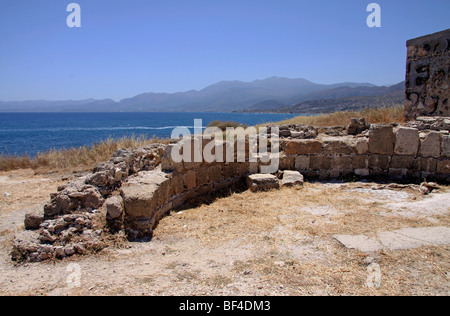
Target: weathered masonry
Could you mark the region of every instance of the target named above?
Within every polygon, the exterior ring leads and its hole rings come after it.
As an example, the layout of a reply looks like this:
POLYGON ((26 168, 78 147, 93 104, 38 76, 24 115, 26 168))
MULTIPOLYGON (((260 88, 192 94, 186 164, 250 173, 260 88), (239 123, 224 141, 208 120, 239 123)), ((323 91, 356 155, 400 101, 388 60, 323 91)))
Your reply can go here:
POLYGON ((412 120, 420 116, 450 116, 449 101, 450 73, 450 29, 447 30, 407 41, 407 56, 406 79, 405 104, 405 117, 407 121, 412 120))
MULTIPOLYGON (((139 240, 143 238, 151 238, 153 230, 162 216, 193 200, 201 199, 223 191, 232 192, 237 188, 261 179, 250 175, 259 174, 266 163, 260 161, 230 162, 173 162, 170 155, 174 145, 155 144, 143 148, 128 150, 118 150, 110 161, 98 165, 92 173, 75 179, 60 187, 44 208, 26 215, 25 226, 27 230, 15 236, 13 256, 16 260, 39 261, 98 251, 105 246, 102 241, 111 233, 124 232, 130 240, 139 240), (98 225, 106 220, 106 226, 98 225)), ((368 125, 362 120, 355 120, 346 128, 317 128, 299 125, 280 126, 280 143, 279 172, 269 176, 268 188, 277 188, 287 182, 302 182, 303 176, 308 181, 312 180, 374 178, 401 181, 437 181, 450 184, 450 118, 434 118, 424 117, 403 126, 389 125, 368 125), (276 175, 282 175, 279 181, 276 175)), ((209 140, 201 146, 206 146, 216 140, 209 140)))

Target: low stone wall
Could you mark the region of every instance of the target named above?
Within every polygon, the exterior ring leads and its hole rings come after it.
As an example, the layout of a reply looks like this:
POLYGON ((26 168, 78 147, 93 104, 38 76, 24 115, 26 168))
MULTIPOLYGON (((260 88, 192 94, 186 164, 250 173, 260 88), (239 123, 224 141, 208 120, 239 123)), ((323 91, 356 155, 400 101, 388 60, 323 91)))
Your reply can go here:
MULTIPOLYGON (((267 162, 263 163, 261 157, 251 163, 248 155, 252 142, 245 141, 246 154, 243 162, 225 162, 226 150, 229 146, 236 148, 238 144, 203 139, 200 149, 212 148, 218 162, 202 159, 198 162, 173 162, 172 150, 177 149, 176 144, 163 145, 158 144, 135 150, 118 150, 110 161, 97 166, 91 174, 71 181, 52 196, 43 213, 26 214, 25 227, 31 231, 17 236, 13 253, 17 260, 39 261, 54 257, 61 258, 78 253, 85 253, 90 249, 95 252, 102 248, 102 238, 107 234, 123 231, 130 240, 149 240, 155 227, 162 216, 190 201, 225 191, 230 192, 246 184, 247 176, 260 173, 267 162), (106 210, 106 227, 96 226, 98 211, 104 205, 106 210)), ((295 125, 280 127, 280 141, 279 170, 299 171, 307 180, 314 180, 370 178, 400 181, 438 181, 446 184, 450 183, 450 121, 446 118, 423 118, 406 126, 386 125, 367 125, 364 120, 355 120, 347 127, 319 129, 295 125)), ((274 143, 269 136, 269 150, 274 143)), ((258 177, 249 182, 257 183, 258 177)), ((278 187, 276 182, 269 187, 278 187)), ((237 150, 233 159, 237 161, 237 150)))
MULTIPOLYGON (((283 126, 280 133, 287 136, 280 139, 280 151, 279 170, 295 170, 301 172, 307 180, 349 179, 361 178, 390 179, 401 182, 426 180, 450 183, 450 141, 449 130, 424 130, 420 132, 418 128, 383 125, 374 125, 370 127, 361 119, 361 134, 342 136, 328 136, 329 130, 324 134, 313 133, 302 136, 308 138, 296 138, 301 128, 297 126, 283 126)), ((248 175, 260 173, 262 166, 267 164, 260 161, 250 162, 247 154, 245 162, 226 163, 222 162, 184 162, 174 163, 170 156, 175 145, 170 145, 165 148, 160 167, 152 171, 142 172, 126 180, 120 191, 124 213, 115 218, 113 226, 123 227, 131 240, 151 238, 153 229, 163 215, 193 199, 197 199, 224 190, 230 190, 243 183, 248 175)), ((227 146, 236 146, 236 144, 203 140, 201 150, 207 146, 211 148, 223 146, 222 154, 225 156, 227 146)), ((334 128, 339 131, 350 129, 334 128)), ((249 145, 247 141, 246 146, 248 154, 249 145)))

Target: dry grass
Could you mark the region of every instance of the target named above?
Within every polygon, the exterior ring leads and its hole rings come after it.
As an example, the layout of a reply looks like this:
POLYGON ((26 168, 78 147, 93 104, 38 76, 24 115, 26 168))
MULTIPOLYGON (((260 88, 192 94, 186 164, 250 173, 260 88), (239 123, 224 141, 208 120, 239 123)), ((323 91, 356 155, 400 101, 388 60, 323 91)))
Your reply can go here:
MULTIPOLYGON (((379 232, 409 227, 423 227, 448 225, 448 216, 436 216, 431 220, 427 218, 407 218, 393 214, 384 214, 386 201, 368 193, 360 192, 355 196, 353 190, 361 186, 369 187, 374 184, 351 184, 337 186, 318 183, 306 183, 303 189, 287 188, 277 191, 254 193, 247 191, 217 200, 211 204, 184 211, 163 219, 155 232, 157 238, 164 240, 166 236, 183 239, 194 237, 202 248, 229 249, 235 256, 239 253, 244 257, 233 262, 231 274, 223 275, 234 281, 226 280, 225 284, 234 283, 237 279, 244 278, 263 288, 271 288, 272 293, 295 295, 430 295, 448 293, 448 276, 450 249, 446 246, 394 251, 385 250, 373 255, 382 272, 382 286, 374 290, 366 285, 368 274, 368 254, 344 248, 332 237, 337 234, 362 234, 373 237, 379 232)), ((406 189, 411 199, 415 201, 423 199, 417 192, 406 189)))
POLYGON ((117 149, 126 148, 136 148, 155 143, 167 143, 168 139, 152 138, 148 138, 144 136, 133 136, 131 137, 125 137, 118 139, 110 139, 97 143, 92 146, 86 146, 75 148, 52 150, 42 153, 38 153, 35 157, 25 156, 19 157, 2 155, 0 158, 0 171, 6 171, 31 168, 34 169, 58 171, 70 169, 73 171, 90 169, 98 163, 109 160, 117 149))
POLYGON ((329 126, 345 126, 349 124, 351 118, 365 118, 368 123, 375 124, 389 124, 394 122, 399 123, 404 123, 404 106, 396 106, 394 107, 387 107, 367 109, 363 109, 359 111, 346 111, 327 114, 323 114, 315 116, 299 116, 283 121, 264 125, 300 124, 322 127, 329 126))

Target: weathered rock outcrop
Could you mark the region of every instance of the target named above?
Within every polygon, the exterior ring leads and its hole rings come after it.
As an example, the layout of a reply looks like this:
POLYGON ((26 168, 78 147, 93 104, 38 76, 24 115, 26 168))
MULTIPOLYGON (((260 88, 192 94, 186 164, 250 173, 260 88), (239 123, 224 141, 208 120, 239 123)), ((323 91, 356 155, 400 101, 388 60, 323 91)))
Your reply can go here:
POLYGON ((413 120, 420 116, 450 116, 450 110, 449 98, 450 76, 449 72, 450 66, 450 29, 444 31, 410 40, 407 43, 407 60, 406 81, 405 116, 407 120, 413 120))

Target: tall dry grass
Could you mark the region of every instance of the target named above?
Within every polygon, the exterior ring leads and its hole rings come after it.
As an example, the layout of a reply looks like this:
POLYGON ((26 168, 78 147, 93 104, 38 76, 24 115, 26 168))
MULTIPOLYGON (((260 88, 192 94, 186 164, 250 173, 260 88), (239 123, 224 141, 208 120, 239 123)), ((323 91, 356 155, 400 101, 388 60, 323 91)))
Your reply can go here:
POLYGON ((399 123, 404 123, 404 107, 399 105, 400 106, 364 109, 357 111, 345 111, 319 115, 315 116, 299 116, 283 121, 274 123, 264 124, 263 125, 299 124, 310 125, 321 127, 330 126, 344 126, 349 124, 351 118, 365 118, 368 123, 375 124, 389 124, 394 122, 399 123))
POLYGON ((34 158, 26 155, 20 157, 14 156, 0 155, 0 171, 6 171, 30 168, 34 169, 57 170, 61 170, 70 169, 75 170, 90 169, 97 164, 104 161, 108 161, 116 150, 123 148, 136 148, 155 143, 168 143, 168 139, 152 138, 148 138, 144 136, 133 136, 129 137, 123 137, 119 139, 109 139, 95 144, 91 146, 75 147, 67 149, 55 149, 42 153, 38 153, 34 158))

